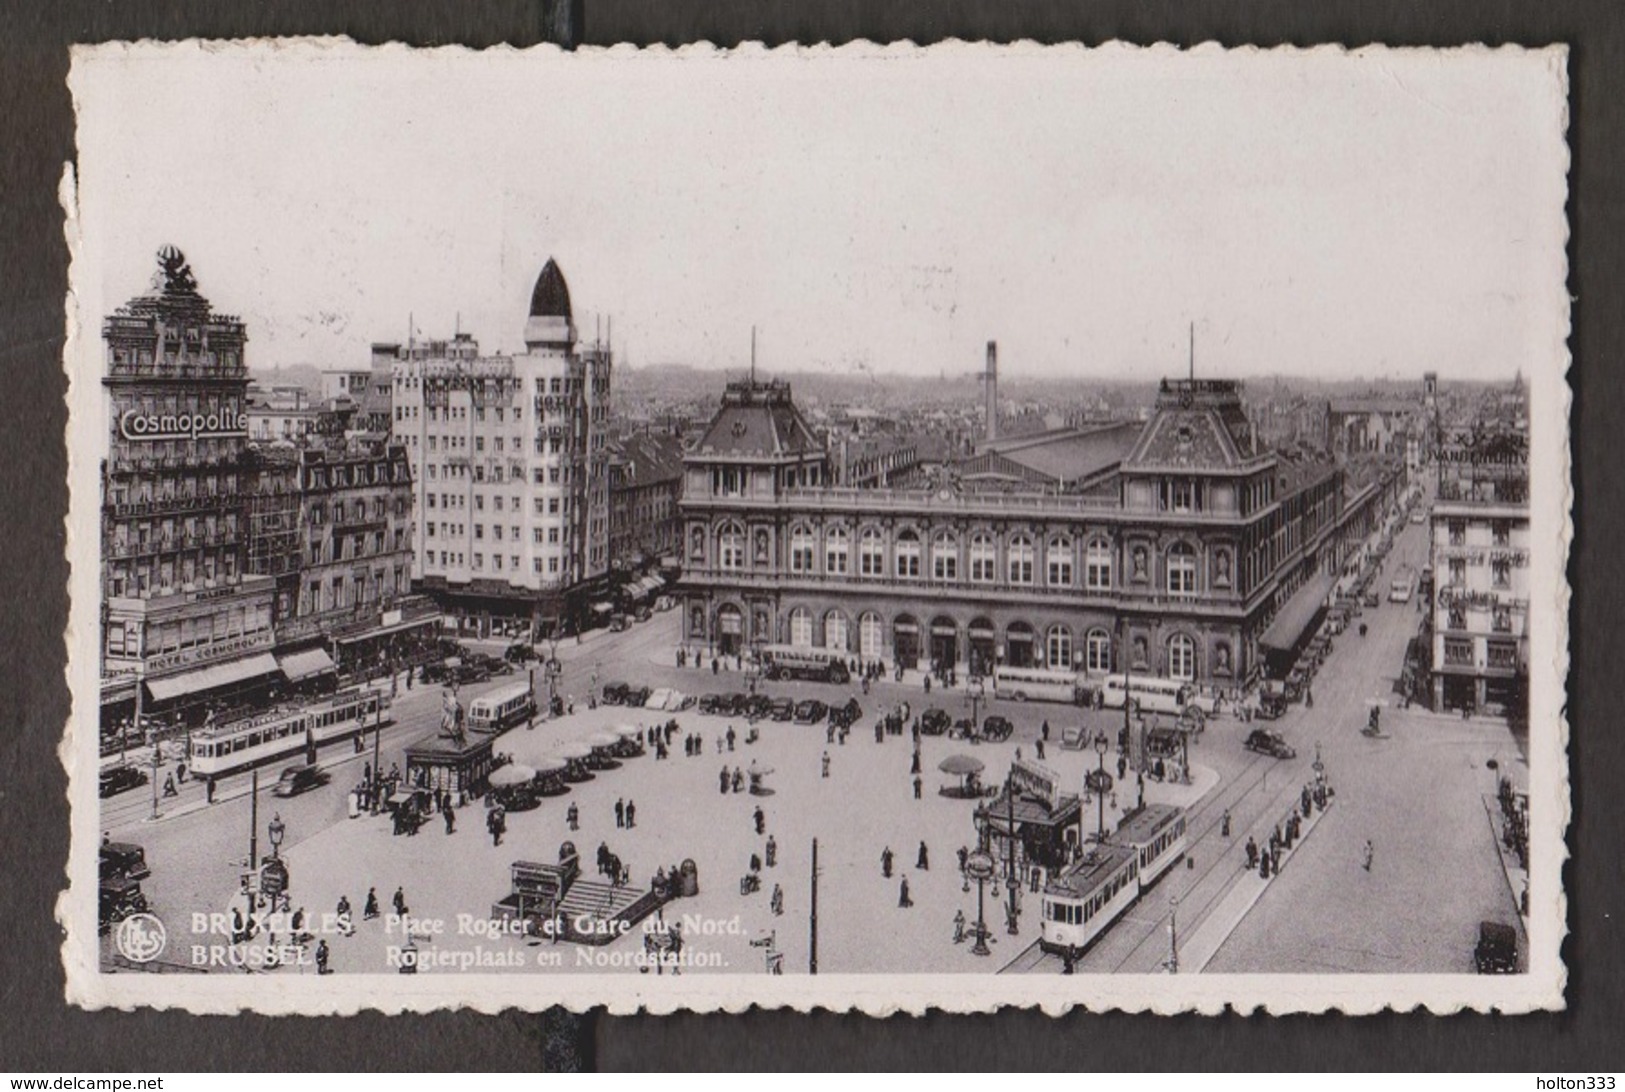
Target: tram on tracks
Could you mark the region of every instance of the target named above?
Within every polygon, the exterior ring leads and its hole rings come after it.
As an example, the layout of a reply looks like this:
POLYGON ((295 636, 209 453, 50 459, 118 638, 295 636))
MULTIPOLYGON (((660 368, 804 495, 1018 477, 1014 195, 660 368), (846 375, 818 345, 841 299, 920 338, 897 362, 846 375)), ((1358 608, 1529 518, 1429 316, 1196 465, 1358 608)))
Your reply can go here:
POLYGON ((1053 954, 1080 953, 1113 924, 1187 852, 1187 818, 1183 808, 1152 803, 1129 816, 1119 828, 1047 884, 1042 894, 1040 948, 1053 954))
POLYGON ((470 703, 466 719, 470 730, 490 734, 499 733, 537 714, 537 702, 528 680, 505 685, 475 699, 470 703))
POLYGON ((299 706, 285 706, 226 723, 195 730, 190 739, 188 766, 197 777, 212 778, 258 766, 339 740, 350 739, 365 730, 379 725, 391 702, 388 692, 359 685, 299 706))

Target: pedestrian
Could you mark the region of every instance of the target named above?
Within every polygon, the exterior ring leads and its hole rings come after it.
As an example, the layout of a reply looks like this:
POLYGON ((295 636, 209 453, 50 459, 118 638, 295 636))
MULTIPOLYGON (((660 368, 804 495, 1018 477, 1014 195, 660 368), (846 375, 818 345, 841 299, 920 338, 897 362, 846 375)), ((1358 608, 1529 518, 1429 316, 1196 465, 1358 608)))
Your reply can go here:
POLYGON ((1036 759, 1041 762, 1045 760, 1045 743, 1043 739, 1040 739, 1035 742, 1036 759))
POLYGON ((615 824, 618 830, 625 828, 625 804, 624 799, 617 799, 614 806, 615 818, 615 824))
POLYGON ((963 845, 957 851, 958 865, 960 872, 965 872, 967 865, 969 852, 967 847, 963 845))
POLYGON ((891 878, 892 874, 894 857, 892 852, 888 846, 883 849, 881 856, 881 863, 883 878, 891 878))
POLYGON ((369 762, 364 762, 363 783, 370 784, 372 780, 372 768, 369 762))
POLYGON ((1021 762, 1022 758, 1022 754, 1021 747, 1018 745, 1015 749, 1014 756, 1017 763, 1021 762))
POLYGON ((884 732, 885 730, 883 721, 877 719, 874 730, 875 742, 879 744, 884 742, 884 732))
POLYGON ((719 787, 720 793, 725 795, 729 792, 731 781, 730 768, 725 764, 721 769, 719 787))
POLYGON ((351 904, 346 896, 341 895, 337 903, 335 914, 336 923, 341 933, 346 936, 354 935, 351 904))
POLYGON ((726 732, 726 737, 727 750, 732 753, 735 749, 736 735, 733 727, 729 725, 726 732))
POLYGON ((737 794, 743 790, 745 780, 742 768, 735 767, 732 780, 733 792, 737 794))
POLYGON ((916 801, 922 799, 922 789, 923 783, 921 777, 915 776, 912 781, 913 789, 913 796, 916 801))
POLYGON ((921 753, 917 749, 912 753, 910 775, 918 775, 922 772, 921 761, 921 753))
POLYGON ((759 874, 762 869, 762 862, 760 856, 754 852, 750 855, 749 862, 749 869, 752 875, 759 874))
POLYGON ((912 907, 913 903, 910 894, 908 881, 905 877, 900 880, 899 900, 898 904, 899 908, 907 908, 912 907))
POLYGON ((1117 760, 1118 780, 1121 781, 1125 779, 1127 766, 1127 757, 1120 752, 1117 760))
POLYGON ((965 939, 966 918, 962 908, 957 910, 953 920, 953 943, 958 944, 962 944, 965 939))
POLYGON ((822 771, 821 776, 826 779, 830 777, 830 756, 827 750, 822 754, 821 763, 821 767, 822 771))
POLYGON ((716 741, 716 750, 718 754, 724 753, 725 741, 723 737, 719 736, 716 741))
POLYGON ((1250 870, 1256 867, 1259 853, 1258 847, 1253 837, 1249 836, 1244 849, 1247 867, 1250 870))
POLYGON ((770 835, 767 840, 765 848, 765 859, 767 867, 771 868, 776 866, 777 850, 777 843, 773 836, 770 835))
POLYGON ((329 948, 326 939, 321 939, 318 944, 315 953, 315 958, 318 976, 330 973, 328 964, 330 956, 329 948))
POLYGON ((783 891, 781 885, 775 883, 770 900, 770 908, 772 913, 776 916, 783 916, 783 911, 784 900, 783 891))
POLYGON ((1372 869, 1374 856, 1374 847, 1372 841, 1368 840, 1364 844, 1363 859, 1363 869, 1369 873, 1372 869))
POLYGON ((1224 810, 1221 821, 1221 835, 1226 838, 1230 837, 1231 833, 1231 815, 1228 808, 1224 810))
POLYGON ((835 740, 835 726, 833 722, 828 722, 826 729, 826 744, 834 744, 835 740))
POLYGON ((1050 726, 1046 718, 1041 725, 1041 740, 1047 742, 1050 737, 1050 726))
POLYGON ((576 803, 572 802, 568 807, 566 817, 569 828, 572 832, 579 831, 579 809, 576 803))
POLYGON ((635 828, 635 820, 636 810, 634 801, 628 800, 626 806, 625 814, 626 820, 626 828, 629 829, 635 828))
POLYGON ((1271 869, 1272 859, 1270 850, 1267 848, 1260 852, 1259 870, 1259 874, 1262 879, 1269 880, 1271 873, 1271 869))
POLYGON ((1305 704, 1307 708, 1312 709, 1314 706, 1314 702, 1312 688, 1306 687, 1305 691, 1306 697, 1305 704))
POLYGON ((375 888, 369 887, 368 893, 364 903, 363 917, 370 920, 380 916, 380 912, 377 895, 375 888))
POLYGON ((488 815, 488 829, 492 837, 492 846, 500 846, 502 836, 505 830, 505 814, 503 809, 499 806, 492 809, 488 815))
POLYGON ((753 810, 753 818, 756 834, 759 836, 765 832, 765 814, 759 805, 753 810))
POLYGON ((919 845, 916 868, 921 871, 925 871, 929 870, 929 857, 927 844, 922 840, 919 845))
POLYGON ((398 886, 392 897, 392 904, 397 915, 404 916, 407 912, 407 905, 402 887, 398 886))
POLYGON ((455 818, 454 811, 448 807, 442 811, 444 822, 445 832, 448 836, 454 834, 455 824, 455 818))
POLYGON ((166 776, 163 792, 165 798, 178 796, 178 791, 172 774, 166 776))

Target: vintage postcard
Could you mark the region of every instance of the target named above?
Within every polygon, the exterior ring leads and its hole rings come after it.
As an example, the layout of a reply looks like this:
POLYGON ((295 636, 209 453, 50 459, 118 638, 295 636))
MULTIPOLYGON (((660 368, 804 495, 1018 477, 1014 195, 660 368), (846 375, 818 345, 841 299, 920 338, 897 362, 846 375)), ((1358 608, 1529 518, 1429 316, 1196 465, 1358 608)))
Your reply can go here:
POLYGON ((470 1008, 989 1010, 999 1006, 1177 1011, 1546 1010, 1564 1005, 1568 506, 1567 51, 934 46, 473 52, 302 41, 111 43, 74 51, 78 157, 65 171, 71 424, 71 862, 60 907, 69 997, 79 1004, 307 1014, 470 1008))

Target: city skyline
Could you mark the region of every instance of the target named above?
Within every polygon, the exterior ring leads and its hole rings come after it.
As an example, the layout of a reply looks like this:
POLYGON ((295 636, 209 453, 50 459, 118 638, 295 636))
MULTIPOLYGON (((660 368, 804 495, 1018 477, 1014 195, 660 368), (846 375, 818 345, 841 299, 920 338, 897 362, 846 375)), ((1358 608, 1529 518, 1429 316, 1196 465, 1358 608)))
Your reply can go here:
MULTIPOLYGON (((145 284, 150 253, 171 241, 188 253, 219 306, 246 319, 253 367, 362 367, 370 343, 473 333, 487 353, 518 349, 533 271, 552 255, 598 313, 578 316, 584 341, 610 328, 621 359, 737 371, 748 366, 753 325, 763 372, 887 373, 925 378, 977 371, 986 340, 998 340, 1006 377, 1184 375, 1193 323, 1197 375, 1248 378, 1288 373, 1335 380, 1438 372, 1443 380, 1508 377, 1547 365, 1553 348, 1532 334, 1560 321, 1566 301, 1548 288, 1562 238, 1528 209, 1560 217, 1562 175, 1538 170, 1552 126, 1519 83, 1544 78, 1549 59, 1508 53, 1481 67, 1398 53, 1311 66, 1306 53, 1250 58, 1197 52, 1183 79, 1171 80, 1128 50, 1073 69, 1054 55, 1005 59, 1010 76, 958 68, 952 52, 852 70, 836 62, 801 80, 754 81, 751 56, 629 57, 623 80, 586 82, 566 58, 436 56, 436 76, 384 101, 383 65, 307 63, 303 79, 271 81, 231 47, 167 59, 164 96, 122 95, 119 115, 82 111, 86 168, 131 184, 78 194, 99 289, 90 305, 104 314, 145 284), (838 80, 868 81, 867 107, 832 118, 818 106, 838 80), (161 169, 164 147, 142 135, 185 131, 193 159, 183 179, 161 169), (537 146, 565 149, 541 173, 524 165, 537 146), (635 111, 640 143, 620 139, 616 127, 635 111), (1070 98, 1099 107, 1056 122, 1070 98), (1285 83, 1302 91, 1294 102, 1266 92, 1285 83), (234 140, 250 127, 266 140, 234 140)), ((115 77, 132 92, 147 76, 133 59, 115 77)))

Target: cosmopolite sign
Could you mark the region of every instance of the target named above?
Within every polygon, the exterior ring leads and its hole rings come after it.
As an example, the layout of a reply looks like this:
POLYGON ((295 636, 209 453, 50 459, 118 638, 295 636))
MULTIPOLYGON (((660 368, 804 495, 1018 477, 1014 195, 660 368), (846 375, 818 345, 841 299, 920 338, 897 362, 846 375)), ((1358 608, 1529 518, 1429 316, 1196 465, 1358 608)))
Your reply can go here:
POLYGON ((132 409, 120 416, 120 433, 129 440, 196 439, 210 437, 246 436, 248 431, 248 414, 228 410, 208 413, 151 414, 132 409))

